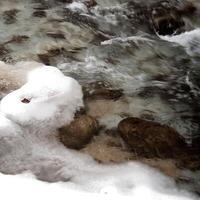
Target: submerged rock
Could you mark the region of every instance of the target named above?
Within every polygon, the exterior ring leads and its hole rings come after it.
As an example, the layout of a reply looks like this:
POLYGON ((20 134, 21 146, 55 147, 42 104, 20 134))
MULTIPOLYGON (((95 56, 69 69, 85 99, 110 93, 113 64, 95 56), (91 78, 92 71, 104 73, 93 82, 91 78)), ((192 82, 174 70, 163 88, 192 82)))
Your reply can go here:
POLYGON ((97 2, 94 0, 87 0, 83 3, 89 8, 93 7, 97 5, 97 2))
POLYGON ((10 10, 4 11, 3 15, 4 23, 7 24, 14 24, 17 20, 17 13, 20 11, 17 9, 14 9, 10 10))
POLYGON ((111 99, 116 100, 123 96, 123 90, 121 89, 114 89, 111 85, 110 83, 103 81, 97 81, 89 84, 83 88, 84 90, 84 98, 87 99, 111 99))
POLYGON ((4 45, 7 44, 11 43, 20 44, 28 40, 29 38, 29 36, 25 35, 14 35, 11 39, 4 43, 4 45))
POLYGON ((78 116, 71 124, 66 126, 59 129, 59 136, 60 140, 66 147, 74 149, 80 149, 84 147, 85 145, 89 143, 89 142, 92 138, 98 131, 99 126, 97 121, 93 118, 91 116, 83 115, 82 116, 78 116))
POLYGON ((118 126, 118 130, 121 136, 124 140, 129 146, 138 156, 143 157, 151 158, 155 157, 164 158, 172 158, 176 157, 177 152, 180 152, 183 147, 185 147, 185 143, 183 138, 172 128, 168 126, 159 124, 159 123, 151 121, 147 121, 142 119, 130 117, 125 119, 120 122, 118 126))
POLYGON ((191 15, 196 11, 196 7, 190 2, 175 2, 169 1, 165 0, 167 1, 159 1, 155 3, 145 4, 141 6, 141 4, 133 2, 132 1, 128 3, 128 17, 134 25, 138 24, 139 28, 141 25, 148 26, 150 32, 153 32, 160 35, 168 35, 177 34, 183 32, 185 29, 185 25, 184 18, 185 16, 189 17, 191 15))
POLYGON ((187 152, 188 151, 184 152, 176 159, 176 161, 177 167, 183 169, 188 169, 194 171, 200 170, 200 154, 199 154, 200 152, 195 152, 191 151, 187 152))
POLYGON ((153 27, 156 33, 158 33, 160 35, 171 35, 175 33, 181 32, 181 28, 184 27, 185 24, 181 17, 174 13, 165 13, 167 14, 162 14, 157 16, 155 15, 152 16, 153 27))

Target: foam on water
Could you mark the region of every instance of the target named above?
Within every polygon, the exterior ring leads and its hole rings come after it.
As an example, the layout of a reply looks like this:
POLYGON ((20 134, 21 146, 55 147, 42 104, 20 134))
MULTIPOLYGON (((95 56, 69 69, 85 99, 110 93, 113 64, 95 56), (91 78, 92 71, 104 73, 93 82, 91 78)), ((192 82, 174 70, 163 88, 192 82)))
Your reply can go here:
POLYGON ((113 44, 113 42, 127 42, 132 41, 136 43, 137 45, 139 41, 140 42, 143 42, 141 41, 152 43, 150 42, 154 42, 152 40, 141 36, 130 36, 132 37, 121 38, 123 37, 115 38, 101 42, 101 45, 106 45, 110 44, 109 45, 113 44))
POLYGON ((200 51, 200 29, 198 28, 195 29, 178 35, 170 36, 160 36, 161 39, 167 40, 167 41, 176 43, 184 47, 189 55, 199 55, 200 51))

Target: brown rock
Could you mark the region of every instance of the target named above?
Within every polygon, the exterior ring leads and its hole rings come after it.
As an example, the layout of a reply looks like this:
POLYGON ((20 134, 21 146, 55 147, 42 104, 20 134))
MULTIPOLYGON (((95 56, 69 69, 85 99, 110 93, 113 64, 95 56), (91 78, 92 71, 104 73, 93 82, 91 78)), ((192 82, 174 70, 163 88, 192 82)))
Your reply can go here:
POLYGON ((195 9, 196 9, 192 3, 183 3, 181 2, 177 4, 175 2, 169 1, 161 1, 163 0, 152 3, 148 4, 150 5, 145 4, 141 6, 141 4, 132 2, 132 1, 128 3, 128 11, 129 11, 127 16, 131 21, 134 25, 143 30, 144 27, 144 26, 149 27, 148 29, 144 29, 146 31, 155 32, 156 34, 165 35, 177 34, 183 32, 185 28, 185 24, 183 19, 182 16, 187 15, 194 13, 195 9))
POLYGON ((188 152, 186 151, 179 155, 178 159, 176 161, 178 167, 182 169, 188 169, 194 171, 200 170, 200 156, 199 151, 197 155, 197 152, 188 152))
POLYGON ((86 115, 82 115, 82 116, 77 117, 71 124, 66 126, 59 129, 59 136, 60 140, 66 147, 74 149, 80 149, 82 148, 92 139, 93 135, 97 133, 98 131, 98 123, 95 119, 91 117, 86 115))
POLYGON ((65 3, 72 3, 74 1, 72 0, 58 0, 58 2, 65 3))
POLYGON ((4 43, 5 44, 11 43, 15 43, 19 44, 23 42, 28 40, 30 38, 28 36, 24 35, 14 35, 11 39, 4 43))
POLYGON ((55 57, 63 53, 64 49, 60 48, 62 49, 56 48, 58 49, 51 49, 47 51, 47 53, 42 54, 38 54, 38 58, 39 58, 41 62, 47 65, 50 65, 51 63, 51 58, 55 57))
POLYGON ((178 152, 182 151, 182 148, 186 146, 183 138, 172 128, 168 126, 164 125, 162 125, 156 122, 148 121, 142 119, 130 117, 125 119, 120 122, 118 126, 118 130, 121 136, 124 140, 136 154, 140 157, 152 158, 156 157, 161 158, 175 158, 178 153, 178 152))
POLYGON ((177 9, 179 10, 177 10, 180 15, 190 15, 194 14, 194 13, 197 9, 193 3, 191 2, 187 2, 183 3, 183 5, 179 8, 177 9))
POLYGON ((47 65, 50 65, 50 56, 47 54, 38 54, 38 58, 39 58, 41 62, 47 65))
POLYGON ((87 7, 89 8, 93 7, 97 5, 97 2, 94 0, 87 0, 84 2, 87 7))
POLYGON ((65 38, 64 34, 60 33, 47 33, 47 36, 55 39, 65 39, 65 38))
POLYGON ((0 57, 4 56, 10 52, 5 46, 1 45, 0 46, 0 57))

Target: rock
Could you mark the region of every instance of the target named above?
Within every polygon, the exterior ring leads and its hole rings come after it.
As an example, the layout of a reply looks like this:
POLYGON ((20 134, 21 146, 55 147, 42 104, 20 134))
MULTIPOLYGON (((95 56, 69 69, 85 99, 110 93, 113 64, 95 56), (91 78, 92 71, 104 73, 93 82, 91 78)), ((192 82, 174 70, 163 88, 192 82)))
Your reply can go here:
POLYGON ((199 151, 199 156, 200 154, 200 133, 197 137, 193 138, 192 143, 192 148, 196 150, 197 151, 199 151))
POLYGON ((30 38, 28 36, 24 35, 14 35, 11 39, 4 43, 5 44, 14 43, 19 44, 28 40, 30 38))
POLYGON ((191 2, 184 2, 182 6, 178 8, 178 13, 181 15, 190 15, 194 14, 194 13, 197 9, 193 3, 191 2))
POLYGON ((91 8, 97 5, 97 2, 94 0, 87 0, 83 3, 89 8, 91 8))
POLYGON ((103 81, 95 81, 97 82, 93 82, 84 87, 83 86, 84 98, 87 99, 111 99, 116 100, 123 96, 123 90, 121 89, 114 89, 110 83, 103 81))
POLYGON ((38 54, 38 58, 39 58, 41 62, 47 65, 50 65, 50 56, 47 54, 38 54))
POLYGON ((9 53, 11 51, 7 49, 4 45, 0 45, 0 57, 2 57, 9 53))
POLYGON ((72 0, 57 0, 58 2, 65 3, 72 3, 74 1, 72 0))
POLYGON ((84 147, 85 145, 89 143, 89 142, 92 138, 98 131, 99 126, 97 121, 93 118, 91 116, 83 115, 76 118, 75 119, 71 124, 66 126, 59 129, 59 136, 60 140, 66 147, 74 149, 80 149, 84 147))
POLYGON ((179 167, 181 169, 188 169, 194 171, 200 170, 200 154, 199 154, 200 152, 196 153, 198 152, 192 152, 192 151, 190 152, 186 151, 181 154, 180 154, 176 160, 177 167, 179 167))
POLYGON ((91 29, 98 30, 99 25, 98 24, 93 18, 89 17, 86 15, 81 15, 81 13, 75 12, 69 9, 70 8, 65 8, 64 12, 62 13, 65 21, 68 22, 75 24, 73 25, 84 26, 89 27, 91 29))
POLYGON ((131 117, 130 117, 121 121, 118 126, 118 130, 121 136, 124 140, 129 146, 139 157, 152 158, 156 157, 161 158, 173 158, 186 146, 183 138, 172 128, 168 126, 159 124, 159 123, 151 121, 147 121, 142 119, 131 117))
POLYGON ((47 33, 47 36, 55 39, 65 39, 65 38, 64 34, 60 33, 47 33))
POLYGON ((156 16, 158 15, 152 15, 153 28, 156 30, 154 31, 160 35, 171 35, 175 33, 181 32, 181 28, 184 27, 185 24, 181 17, 174 13, 169 13, 161 15, 163 14, 156 16))
POLYGON ((36 10, 38 11, 34 11, 33 14, 34 17, 40 17, 41 18, 46 17, 46 12, 43 10, 36 10))
POLYGON ((4 11, 3 15, 4 23, 7 24, 12 24, 16 22, 17 21, 16 16, 17 18, 17 13, 20 11, 16 9, 13 9, 11 10, 4 11))
POLYGON ((185 13, 189 12, 193 13, 195 9, 195 7, 191 4, 186 4, 182 5, 182 3, 177 3, 169 1, 159 1, 157 2, 148 4, 144 4, 142 7, 139 3, 131 2, 128 3, 128 11, 127 17, 131 20, 131 24, 132 23, 139 28, 141 28, 145 26, 150 28, 145 31, 153 32, 160 35, 166 35, 177 34, 183 32, 185 27, 185 24, 183 18, 181 17, 188 14, 185 13))
POLYGON ((52 58, 57 56, 63 53, 65 50, 61 48, 57 48, 53 49, 49 49, 46 53, 42 54, 39 54, 37 55, 41 62, 47 65, 50 65, 51 64, 51 60, 52 58))

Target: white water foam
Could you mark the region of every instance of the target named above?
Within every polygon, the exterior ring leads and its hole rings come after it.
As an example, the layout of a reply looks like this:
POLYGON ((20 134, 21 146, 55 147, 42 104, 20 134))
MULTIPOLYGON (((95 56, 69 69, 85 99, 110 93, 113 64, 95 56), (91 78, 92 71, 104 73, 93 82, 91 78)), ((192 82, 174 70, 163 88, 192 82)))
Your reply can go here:
POLYGON ((184 47, 189 55, 193 56, 194 55, 199 55, 200 53, 200 28, 197 28, 191 31, 185 32, 181 34, 172 36, 158 36, 162 39, 167 41, 176 43, 184 47))

